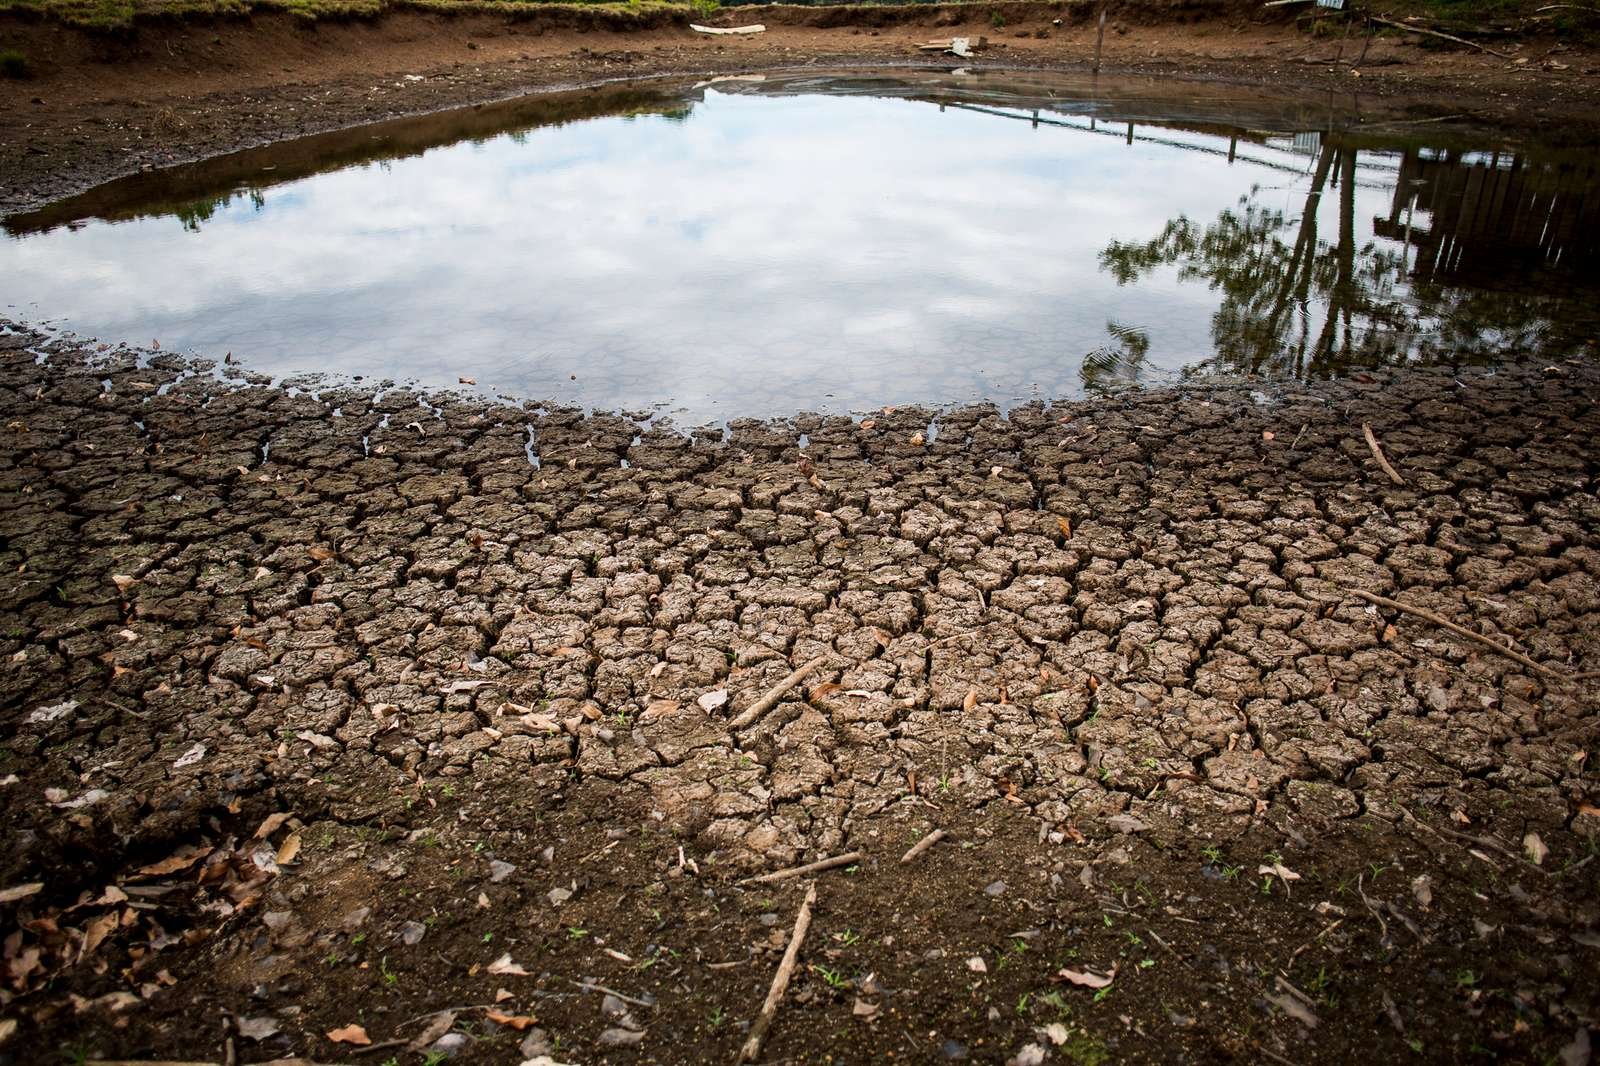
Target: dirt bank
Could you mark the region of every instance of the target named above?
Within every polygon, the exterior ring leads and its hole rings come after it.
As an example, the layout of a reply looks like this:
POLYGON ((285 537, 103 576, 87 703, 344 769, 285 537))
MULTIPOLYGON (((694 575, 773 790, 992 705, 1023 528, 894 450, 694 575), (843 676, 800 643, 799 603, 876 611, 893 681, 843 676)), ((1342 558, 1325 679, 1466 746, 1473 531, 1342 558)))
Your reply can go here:
MULTIPOLYGON (((247 21, 148 23, 123 36, 92 35, 47 21, 0 20, 0 47, 20 48, 38 72, 32 81, 0 80, 0 149, 8 163, 0 177, 0 211, 18 210, 121 174, 303 134, 554 87, 643 75, 927 61, 914 47, 931 36, 983 33, 993 44, 978 63, 1083 70, 1092 51, 1094 34, 1087 4, 1003 4, 879 9, 764 8, 727 10, 716 21, 765 20, 769 32, 750 38, 713 38, 693 33, 675 17, 619 22, 533 12, 522 18, 401 13, 373 21, 305 25, 285 16, 257 16, 247 21)), ((1237 82, 1274 89, 1333 93, 1360 107, 1427 118, 1451 115, 1583 142, 1596 136, 1598 58, 1593 54, 1538 36, 1494 46, 1514 50, 1521 63, 1465 49, 1439 51, 1421 37, 1379 36, 1362 55, 1363 39, 1304 35, 1286 18, 1231 4, 1125 6, 1106 35, 1106 71, 1237 82)))
POLYGON ((1262 395, 1234 386, 1129 394, 1105 402, 948 412, 928 442, 929 411, 732 425, 730 439, 684 437, 618 417, 306 381, 298 392, 193 374, 179 358, 96 350, 14 330, 0 334, 0 656, 0 785, 5 795, 0 1062, 96 1057, 201 1059, 354 1061, 350 1038, 392 1043, 362 1061, 424 1061, 408 1042, 486 1062, 731 1062, 785 945, 805 881, 741 886, 739 878, 852 850, 862 856, 818 877, 819 915, 770 1039, 768 1061, 1055 1061, 1463 1061, 1476 1054, 1539 1062, 1588 1043, 1600 975, 1596 683, 1578 676, 1600 667, 1600 503, 1595 492, 1600 370, 1591 364, 1396 371, 1262 395), (1353 592, 1399 598, 1532 655, 1537 668, 1353 592), (816 670, 745 727, 732 724, 793 668, 816 670), (909 866, 900 855, 936 827, 949 837, 909 866), (1405 485, 1391 483, 1361 436, 1366 423, 1405 485))

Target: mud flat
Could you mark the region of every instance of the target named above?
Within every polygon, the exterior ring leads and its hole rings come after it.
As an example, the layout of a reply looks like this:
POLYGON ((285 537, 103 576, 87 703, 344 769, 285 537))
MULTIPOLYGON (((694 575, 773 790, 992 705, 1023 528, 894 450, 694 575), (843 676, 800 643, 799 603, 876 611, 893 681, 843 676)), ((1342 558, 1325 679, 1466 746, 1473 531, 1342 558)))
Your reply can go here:
POLYGON ((810 877, 746 886, 740 879, 856 850, 860 860, 816 874, 817 914, 766 1045, 766 1061, 1053 1061, 1459 1061, 1480 1050, 1525 1062, 1587 1052, 1600 954, 1595 757, 1600 600, 1595 463, 1600 372, 1591 362, 1378 371, 1306 386, 1191 386, 1064 404, 748 422, 689 435, 619 416, 326 382, 287 388, 204 372, 172 355, 95 348, 9 326, 0 336, 1 562, 4 983, 0 1059, 346 1059, 420 1061, 429 1047, 477 1062, 731 1062, 762 1001, 810 877), (798 666, 816 668, 745 729, 730 725, 798 666), (1354 593, 1397 599, 1483 635, 1476 641, 1354 593), (949 835, 910 864, 900 856, 936 827, 949 835), (1362 435, 1365 423, 1403 485, 1390 480, 1362 435))

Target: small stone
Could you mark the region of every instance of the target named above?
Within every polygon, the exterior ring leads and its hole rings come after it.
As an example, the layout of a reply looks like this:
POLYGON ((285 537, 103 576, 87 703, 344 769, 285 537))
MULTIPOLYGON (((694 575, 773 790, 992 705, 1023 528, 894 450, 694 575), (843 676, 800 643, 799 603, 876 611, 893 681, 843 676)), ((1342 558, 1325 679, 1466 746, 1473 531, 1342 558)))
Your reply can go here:
POLYGON ((402 943, 408 946, 414 946, 424 938, 427 928, 422 922, 408 920, 401 925, 399 934, 402 943))
POLYGON ((985 887, 984 894, 991 897, 998 897, 1004 894, 1007 889, 1006 883, 1002 880, 998 880, 985 887))
POLYGON ((490 879, 492 883, 501 883, 517 870, 516 865, 499 860, 493 860, 490 864, 490 879))
POLYGON ((558 887, 550 890, 547 894, 547 898, 552 906, 558 907, 569 900, 573 895, 572 890, 562 887, 558 887))

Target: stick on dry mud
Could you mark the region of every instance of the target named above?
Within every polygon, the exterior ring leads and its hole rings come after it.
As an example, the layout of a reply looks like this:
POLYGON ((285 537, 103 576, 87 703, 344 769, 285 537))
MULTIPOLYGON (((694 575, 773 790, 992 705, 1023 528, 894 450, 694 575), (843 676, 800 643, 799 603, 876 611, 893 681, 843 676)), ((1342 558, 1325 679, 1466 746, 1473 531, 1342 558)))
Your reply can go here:
POLYGON ((1472 48, 1503 59, 1514 59, 1510 54, 1498 51, 1462 38, 1438 31, 1373 15, 1369 17, 1370 21, 1411 32, 1435 37, 1472 48))
POLYGON ((729 723, 729 731, 736 731, 747 727, 773 708, 785 694, 811 673, 823 665, 826 659, 819 657, 794 670, 750 707, 729 723))
POLYGON ((810 924, 812 908, 816 900, 816 884, 812 882, 798 912, 791 937, 779 967, 774 977, 765 1000, 738 1057, 737 1062, 753 1062, 759 1057, 766 1034, 771 1025, 796 965, 800 949, 810 924))
POLYGON ((1400 611, 1423 619, 1468 639, 1486 646, 1544 676, 1559 680, 1581 680, 1600 676, 1600 672, 1591 671, 1569 674, 1544 665, 1520 652, 1501 644, 1489 637, 1463 627, 1431 611, 1406 604, 1400 601, 1354 588, 1345 588, 1347 592, 1376 605, 1400 611))
POLYGON ((908 864, 917 858, 946 836, 946 829, 935 829, 916 842, 900 859, 900 864, 908 864))
POLYGON ((1370 450, 1379 465, 1394 484, 1405 487, 1406 482, 1389 462, 1383 452, 1369 424, 1363 422, 1362 431, 1370 450))
POLYGON ((792 868, 777 871, 741 880, 739 884, 751 884, 775 882, 858 862, 864 857, 864 853, 856 850, 840 855, 792 868))

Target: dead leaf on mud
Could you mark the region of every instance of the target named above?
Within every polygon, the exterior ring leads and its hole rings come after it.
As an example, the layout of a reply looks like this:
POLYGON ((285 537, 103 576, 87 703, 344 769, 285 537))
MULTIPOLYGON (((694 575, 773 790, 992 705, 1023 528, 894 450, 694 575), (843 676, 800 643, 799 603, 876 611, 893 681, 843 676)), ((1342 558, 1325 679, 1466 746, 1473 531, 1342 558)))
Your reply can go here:
POLYGON ((295 833, 286 838, 278 850, 275 857, 277 864, 281 866, 286 866, 294 863, 302 846, 302 839, 299 833, 295 833))
POLYGON ((307 554, 314 560, 320 562, 325 562, 336 558, 336 552, 332 549, 325 546, 315 545, 307 550, 307 554))
POLYGON ((200 762, 205 756, 208 748, 202 743, 197 743, 174 761, 173 765, 174 769, 182 769, 200 762))
POLYGON ((476 385, 477 383, 476 379, 465 376, 458 376, 458 384, 472 385, 476 385))
POLYGON ((713 712, 727 703, 729 698, 727 689, 717 689, 704 694, 697 699, 697 703, 700 708, 708 713, 713 712))
POLYGON ((1081 971, 1064 968, 1058 971, 1055 980, 1062 981, 1078 986, 1093 989, 1101 989, 1109 986, 1113 983, 1117 969, 1113 967, 1108 975, 1102 975, 1086 970, 1081 971))
POLYGON ((18 1026, 18 1022, 14 1019, 0 1019, 0 1046, 3 1046, 16 1033, 18 1026))
POLYGON ((510 953, 506 953, 487 966, 488 974, 501 975, 528 976, 528 972, 524 967, 512 961, 510 953))
POLYGON ((910 438, 910 444, 914 446, 922 446, 925 442, 925 436, 922 432, 918 432, 910 438))
POLYGON ((1528 858, 1534 865, 1541 865, 1548 854, 1548 848, 1536 832, 1529 832, 1523 839, 1522 844, 1528 858))
POLYGON ((979 699, 978 693, 976 687, 971 687, 963 700, 962 708, 964 712, 970 712, 977 706, 979 699))
POLYGON ((415 1053, 421 1053, 436 1041, 450 1031, 454 1025, 457 1015, 452 1011, 446 1011, 438 1015, 406 1045, 406 1050, 415 1053))
POLYGON ((1067 518, 1057 517, 1058 527, 1064 538, 1071 539, 1073 534, 1071 522, 1067 518))
POLYGON ((1413 894, 1420 906, 1427 910, 1431 905, 1433 897, 1430 876, 1423 874, 1413 879, 1412 884, 1413 894))
POLYGON ((536 1018, 526 1015, 510 1015, 491 1009, 485 1012, 485 1017, 496 1024, 506 1026, 520 1032, 534 1025, 536 1018))
POLYGON ((280 1031, 280 1027, 276 1019, 269 1015, 241 1018, 238 1023, 238 1034, 243 1038, 254 1041, 261 1041, 269 1039, 280 1031))
POLYGON ((209 846, 201 847, 186 845, 179 848, 174 854, 163 860, 138 869, 136 873, 146 876, 163 876, 187 869, 211 853, 213 848, 209 846))
POLYGON ((34 882, 19 885, 4 889, 0 889, 0 904, 14 902, 31 896, 42 890, 43 886, 42 882, 34 882))
POLYGON ((1258 867, 1258 875, 1278 877, 1284 884, 1286 891, 1289 891, 1289 882, 1299 880, 1299 874, 1280 863, 1263 864, 1258 867))
POLYGON ((343 1027, 331 1030, 325 1034, 327 1039, 335 1043, 346 1043, 354 1045, 370 1045, 372 1041, 363 1027, 354 1023, 343 1027))
POLYGON ((268 816, 257 829, 253 835, 254 839, 263 840, 271 836, 279 828, 292 817, 292 812, 278 812, 268 816))
POLYGON ((111 579, 119 591, 125 591, 135 583, 137 579, 129 575, 119 574, 114 574, 111 579))
POLYGON ((874 1020, 880 1011, 880 1005, 860 997, 856 997, 853 1008, 853 1016, 869 1021, 874 1020))

